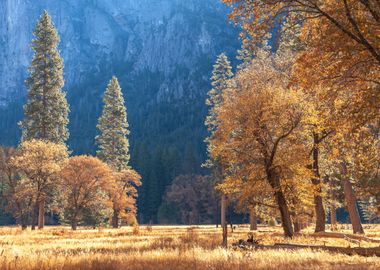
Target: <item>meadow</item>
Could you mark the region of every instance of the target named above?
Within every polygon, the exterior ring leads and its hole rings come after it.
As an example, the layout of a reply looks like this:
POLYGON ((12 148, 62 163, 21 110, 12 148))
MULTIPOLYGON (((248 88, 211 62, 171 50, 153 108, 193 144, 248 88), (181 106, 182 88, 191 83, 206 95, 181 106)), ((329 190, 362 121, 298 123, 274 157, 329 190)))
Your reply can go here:
MULTIPOLYGON (((44 270, 48 269, 65 270, 79 270, 83 269, 106 270, 133 269, 140 270, 208 269, 212 270, 235 269, 287 269, 291 270, 302 269, 326 269, 343 270, 380 269, 380 258, 370 257, 350 256, 306 249, 294 251, 288 250, 242 250, 233 248, 231 244, 241 239, 246 239, 249 231, 248 226, 241 225, 236 227, 233 233, 229 232, 229 248, 225 249, 220 247, 221 240, 221 229, 214 226, 152 226, 124 227, 120 229, 108 229, 104 228, 94 229, 81 229, 75 232, 66 227, 47 227, 42 231, 23 231, 16 227, 6 227, 0 228, 0 270, 44 270)), ((338 239, 307 236, 307 233, 290 240, 281 237, 281 227, 270 227, 260 226, 254 237, 260 239, 263 244, 284 243, 302 243, 341 246, 356 246, 345 239, 338 239)), ((373 238, 380 238, 380 228, 373 225, 366 228, 367 235, 373 238)), ((361 242, 361 246, 374 247, 380 244, 361 242)))

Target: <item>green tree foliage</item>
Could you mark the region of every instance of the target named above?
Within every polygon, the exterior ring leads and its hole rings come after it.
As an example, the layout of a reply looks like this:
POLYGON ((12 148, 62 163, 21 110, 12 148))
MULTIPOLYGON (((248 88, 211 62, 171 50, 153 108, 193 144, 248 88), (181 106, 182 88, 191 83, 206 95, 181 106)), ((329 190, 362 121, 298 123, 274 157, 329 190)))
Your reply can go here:
POLYGON ((227 89, 229 84, 229 80, 233 77, 232 68, 227 56, 223 53, 218 56, 218 57, 213 69, 211 80, 212 89, 208 93, 208 97, 205 104, 209 106, 209 111, 205 122, 209 135, 205 141, 207 144, 207 150, 209 158, 206 162, 205 166, 213 169, 213 178, 214 182, 221 180, 222 176, 220 165, 216 158, 212 158, 210 153, 212 152, 212 144, 210 144, 210 140, 212 140, 218 128, 218 111, 223 101, 223 92, 227 89))
MULTIPOLYGON (((205 103, 210 107, 208 116, 206 117, 206 121, 205 123, 210 134, 210 137, 212 137, 217 129, 218 125, 218 121, 217 114, 219 107, 223 100, 223 92, 228 86, 228 82, 233 76, 231 65, 229 60, 227 56, 223 53, 218 56, 217 60, 213 68, 213 71, 211 79, 212 81, 212 88, 208 94, 208 98, 205 103)), ((205 140, 208 141, 208 139, 205 140)))
POLYGON ((60 39, 57 31, 47 11, 44 11, 37 24, 33 33, 35 38, 32 42, 31 46, 34 52, 32 62, 29 68, 29 77, 26 82, 28 89, 28 100, 24 107, 24 119, 21 123, 21 127, 23 132, 22 140, 41 139, 48 140, 55 143, 65 143, 69 136, 67 127, 68 121, 69 107, 66 99, 66 95, 62 90, 64 85, 63 74, 63 61, 58 50, 58 46, 60 39))
POLYGON ((100 131, 100 135, 96 137, 96 139, 98 146, 97 156, 102 160, 118 171, 124 170, 129 168, 128 164, 130 159, 129 150, 129 142, 127 137, 129 134, 127 116, 127 112, 121 88, 116 77, 113 76, 107 88, 103 99, 104 105, 102 114, 99 119, 97 127, 100 131))

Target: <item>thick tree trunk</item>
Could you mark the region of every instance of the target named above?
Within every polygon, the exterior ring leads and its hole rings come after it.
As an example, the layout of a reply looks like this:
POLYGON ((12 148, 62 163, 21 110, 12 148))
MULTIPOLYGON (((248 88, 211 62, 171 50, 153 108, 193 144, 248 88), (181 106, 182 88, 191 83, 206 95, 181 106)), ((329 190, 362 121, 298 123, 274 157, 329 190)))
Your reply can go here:
POLYGON ((325 232, 325 222, 326 216, 323 204, 322 197, 319 195, 315 195, 314 198, 315 207, 316 219, 316 223, 315 232, 325 232))
POLYGON ((42 229, 44 228, 45 218, 45 199, 43 199, 39 202, 38 209, 38 229, 42 229))
POLYGON ((114 209, 114 211, 112 219, 112 227, 115 228, 119 228, 119 213, 118 211, 114 209))
POLYGON ((222 194, 221 199, 221 226, 223 231, 223 235, 222 245, 223 247, 227 247, 227 231, 226 214, 226 206, 227 202, 226 195, 222 194))
POLYGON ((255 206, 252 206, 250 209, 250 230, 257 230, 257 219, 255 206))
POLYGON ((284 232, 285 236, 288 237, 293 237, 294 233, 293 229, 290 215, 286 200, 284 195, 282 191, 276 191, 275 194, 276 200, 278 204, 281 215, 282 225, 284 232))
POLYGON ((342 161, 341 168, 341 180, 343 188, 345 201, 353 229, 353 233, 356 234, 364 234, 364 231, 361 222, 359 213, 356 204, 357 200, 351 183, 347 176, 347 170, 346 163, 342 161))
POLYGON ((315 187, 315 191, 316 193, 314 196, 314 200, 316 219, 316 223, 315 232, 325 232, 325 225, 326 215, 325 210, 323 205, 323 201, 321 195, 320 195, 322 191, 321 188, 321 180, 319 170, 319 150, 318 146, 319 142, 319 137, 317 133, 314 133, 313 138, 314 138, 313 155, 313 167, 314 177, 312 178, 312 182, 315 187))
POLYGON ((335 231, 337 228, 337 222, 336 209, 335 205, 332 204, 330 207, 330 213, 331 227, 331 231, 335 231))
POLYGON ((284 232, 285 237, 293 237, 294 233, 290 214, 288 206, 283 192, 280 184, 280 180, 278 175, 275 171, 275 169, 269 169, 267 175, 269 183, 274 190, 274 195, 276 199, 280 211, 281 217, 282 225, 284 232))

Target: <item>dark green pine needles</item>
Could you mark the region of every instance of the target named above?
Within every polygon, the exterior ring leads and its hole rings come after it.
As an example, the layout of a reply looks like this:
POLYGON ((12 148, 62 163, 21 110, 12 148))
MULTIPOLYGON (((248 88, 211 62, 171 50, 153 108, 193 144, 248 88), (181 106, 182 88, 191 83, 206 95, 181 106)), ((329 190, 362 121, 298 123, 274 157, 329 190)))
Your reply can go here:
POLYGON ((69 106, 66 99, 66 95, 62 90, 64 85, 63 74, 63 61, 58 50, 58 46, 60 39, 52 20, 47 11, 43 12, 33 32, 35 38, 30 45, 34 52, 32 62, 29 68, 29 76, 26 82, 28 90, 28 97, 27 102, 24 107, 24 120, 20 123, 23 133, 22 140, 38 139, 42 139, 57 143, 65 143, 69 136, 69 132, 67 128, 69 110, 69 106))
POLYGON ((98 120, 97 128, 100 130, 100 134, 96 138, 98 146, 97 156, 116 170, 121 171, 129 168, 129 142, 127 137, 129 133, 128 127, 129 127, 127 119, 127 113, 121 88, 116 77, 113 77, 110 82, 105 92, 103 100, 104 105, 102 114, 98 120))

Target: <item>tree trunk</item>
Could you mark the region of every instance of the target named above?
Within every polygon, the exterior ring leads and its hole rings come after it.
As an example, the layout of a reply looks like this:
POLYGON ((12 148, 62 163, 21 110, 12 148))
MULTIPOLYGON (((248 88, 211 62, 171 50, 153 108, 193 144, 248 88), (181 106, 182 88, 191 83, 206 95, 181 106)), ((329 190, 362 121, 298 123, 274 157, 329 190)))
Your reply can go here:
POLYGON ((72 230, 76 231, 78 226, 78 214, 77 210, 75 210, 71 219, 71 226, 72 230))
POLYGON ((290 238, 294 236, 294 233, 290 214, 288 206, 284 195, 280 184, 280 180, 278 175, 273 168, 268 170, 267 175, 269 183, 274 190, 274 194, 281 214, 282 227, 283 227, 285 237, 290 237, 290 238))
POLYGON ((330 211, 331 227, 331 231, 335 231, 337 227, 337 220, 336 213, 336 209, 335 205, 332 204, 330 207, 330 211))
POLYGON ((31 223, 32 223, 31 226, 31 230, 35 230, 36 229, 36 225, 38 222, 39 205, 39 204, 40 203, 36 202, 33 208, 34 208, 32 212, 31 223))
POLYGON ((255 206, 252 206, 250 209, 250 230, 252 230, 256 231, 257 229, 257 219, 255 206))
POLYGON ((312 183, 315 187, 315 191, 316 193, 314 196, 314 200, 316 219, 316 223, 315 232, 325 232, 325 225, 326 215, 325 210, 323 205, 323 201, 321 195, 322 190, 321 187, 321 180, 319 170, 319 150, 318 146, 319 142, 319 137, 317 133, 314 133, 313 136, 314 140, 313 153, 313 167, 314 176, 312 179, 312 183))
POLYGON ((45 199, 43 199, 39 202, 38 209, 38 229, 42 229, 44 228, 45 218, 45 199))
POLYGON ((76 231, 77 229, 77 225, 78 223, 76 217, 74 217, 71 223, 71 226, 72 230, 76 231))
POLYGON ((26 218, 25 214, 21 216, 20 221, 22 230, 26 230, 28 226, 27 217, 26 218))
POLYGON ((112 220, 112 227, 115 228, 119 228, 119 213, 118 211, 114 209, 112 220))
POLYGON ((215 204, 215 207, 214 216, 216 228, 220 227, 219 226, 219 204, 218 199, 215 204))
POLYGON ((222 194, 221 201, 221 225, 223 232, 223 238, 222 245, 223 247, 227 247, 227 231, 226 214, 226 195, 222 194))
POLYGON ((364 234, 364 231, 361 222, 359 213, 356 204, 357 200, 351 183, 347 176, 347 170, 346 163, 342 161, 341 168, 341 180, 343 188, 346 206, 349 213, 349 215, 353 229, 353 233, 356 234, 364 234))
POLYGON ((294 223, 293 221, 294 229, 294 233, 300 233, 302 228, 301 223, 300 224, 299 220, 295 219, 294 223))
POLYGON ((284 195, 282 191, 276 191, 275 194, 276 200, 278 204, 281 215, 282 226, 284 230, 284 233, 286 237, 293 237, 294 233, 293 229, 290 215, 286 200, 284 195))

